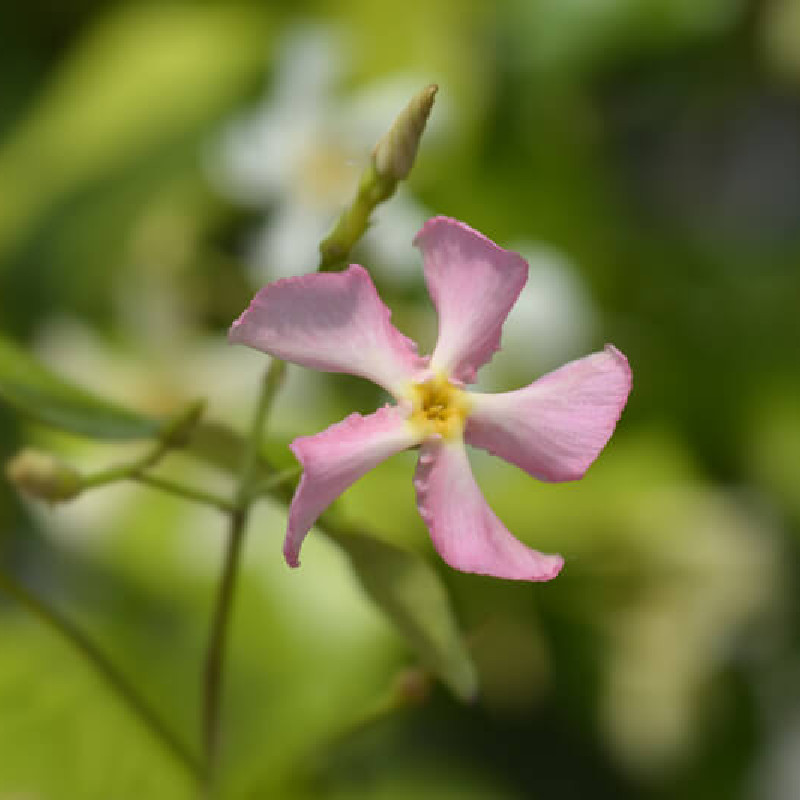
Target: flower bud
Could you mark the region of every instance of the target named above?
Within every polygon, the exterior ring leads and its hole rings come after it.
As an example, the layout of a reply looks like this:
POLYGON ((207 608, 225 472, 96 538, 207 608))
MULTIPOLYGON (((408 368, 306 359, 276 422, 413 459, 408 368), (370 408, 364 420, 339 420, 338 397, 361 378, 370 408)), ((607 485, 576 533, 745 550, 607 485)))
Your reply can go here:
POLYGON ((432 108, 438 85, 432 84, 416 94, 396 119, 391 127, 378 142, 373 152, 373 164, 379 176, 397 181, 405 179, 413 166, 420 140, 432 108))
POLYGON ((83 482, 78 472, 69 466, 61 462, 49 453, 25 448, 5 464, 5 472, 7 479, 19 489, 33 497, 52 502, 68 500, 78 495, 83 487, 83 482))

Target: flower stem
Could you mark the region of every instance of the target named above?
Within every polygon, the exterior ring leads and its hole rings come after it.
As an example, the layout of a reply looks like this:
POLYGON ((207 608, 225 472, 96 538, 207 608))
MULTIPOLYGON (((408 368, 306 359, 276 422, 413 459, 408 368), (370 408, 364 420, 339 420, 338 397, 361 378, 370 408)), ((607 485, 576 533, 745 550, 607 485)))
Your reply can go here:
POLYGON ((159 443, 150 451, 140 458, 130 463, 118 465, 102 470, 92 474, 83 476, 82 481, 82 489, 93 488, 128 479, 136 479, 147 469, 157 464, 166 453, 168 448, 163 443, 159 443))
MULTIPOLYGON (((250 496, 255 499, 264 496, 270 496, 274 497, 276 490, 280 487, 292 483, 296 483, 296 479, 300 476, 302 469, 300 466, 294 466, 277 471, 270 475, 265 479, 254 485, 250 496)), ((294 487, 293 485, 290 492, 294 493, 294 487)), ((284 499, 284 495, 281 495, 281 499, 284 499)))
POLYGON ((180 497, 214 507, 224 512, 231 513, 236 509, 236 505, 228 499, 200 489, 166 478, 149 474, 145 470, 157 463, 166 452, 160 445, 152 452, 140 459, 129 464, 116 466, 93 474, 81 477, 81 489, 94 488, 125 480, 132 480, 180 497))
POLYGON ((244 510, 237 510, 231 514, 229 532, 222 574, 213 615, 205 663, 203 707, 203 748, 207 787, 212 788, 214 781, 218 754, 221 694, 226 640, 244 535, 248 513, 244 510))
POLYGON ((138 482, 180 497, 214 507, 224 512, 232 513, 235 509, 234 504, 226 498, 168 479, 143 473, 129 476, 138 482))
POLYGON ((227 499, 173 480, 149 474, 147 470, 158 465, 173 447, 182 446, 187 435, 196 424, 205 404, 198 402, 193 404, 168 427, 161 439, 141 457, 131 462, 114 466, 89 475, 80 476, 80 489, 93 488, 124 480, 132 480, 190 500, 209 505, 225 512, 232 513, 236 508, 235 504, 227 499))
POLYGON ((350 251, 365 232, 369 224, 370 215, 376 206, 390 197, 396 191, 397 181, 380 175, 371 163, 365 170, 361 177, 357 193, 350 205, 345 208, 332 230, 320 245, 320 261, 318 269, 320 272, 335 271, 343 265, 350 251))
POLYGON ((79 651, 139 719, 148 730, 187 770, 198 781, 202 774, 202 768, 198 759, 163 722, 127 679, 80 628, 33 593, 9 573, 0 570, 0 590, 15 600, 43 622, 57 631, 79 651))
POLYGON ((372 212, 376 206, 390 198, 394 193, 399 182, 407 177, 413 165, 419 144, 434 102, 438 87, 431 84, 415 95, 395 120, 390 128, 378 142, 372 154, 371 160, 362 173, 356 194, 350 205, 346 207, 332 229, 319 245, 320 259, 318 268, 320 272, 335 271, 342 268, 350 251, 367 229, 372 212))
POLYGON ((254 499, 252 490, 257 478, 258 467, 264 424, 285 371, 285 363, 273 358, 264 377, 242 466, 236 495, 230 515, 229 531, 222 573, 213 614, 205 662, 203 700, 202 736, 206 785, 210 794, 213 789, 218 759, 221 697, 224 668, 225 647, 248 516, 254 499))

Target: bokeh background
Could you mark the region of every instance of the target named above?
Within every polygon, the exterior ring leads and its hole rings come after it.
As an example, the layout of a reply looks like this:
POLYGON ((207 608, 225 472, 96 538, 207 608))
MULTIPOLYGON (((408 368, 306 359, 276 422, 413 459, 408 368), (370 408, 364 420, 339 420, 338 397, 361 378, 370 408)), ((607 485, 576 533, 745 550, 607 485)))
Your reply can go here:
MULTIPOLYGON (((196 397, 209 397, 209 415, 245 431, 266 356, 226 345, 225 329, 267 279, 314 269, 316 244, 352 191, 371 146, 413 91, 435 81, 441 89, 411 180, 380 212, 353 259, 368 265, 400 328, 429 347, 436 325, 411 238, 433 213, 455 216, 530 259, 531 279, 505 330, 503 349, 481 378, 487 389, 515 388, 565 361, 613 342, 630 357, 635 387, 616 434, 600 459, 580 483, 548 486, 476 452, 473 467, 494 509, 524 542, 566 556, 564 573, 551 584, 516 584, 454 573, 436 558, 414 505, 411 456, 392 459, 353 487, 341 502, 343 514, 386 540, 422 554, 444 579, 481 676, 480 700, 464 706, 438 686, 417 706, 388 714, 375 712, 414 653, 359 588, 336 545, 312 533, 299 572, 281 562, 283 509, 264 503, 251 524, 231 640, 225 711, 223 796, 234 798, 642 798, 795 800, 800 794, 800 4, 797 0, 436 0, 308 2, 30 2, 0 6, 0 331, 60 374, 140 411, 169 415, 196 397)), ((1 564, 85 628, 188 742, 197 740, 202 653, 225 532, 219 514, 134 485, 114 486, 52 508, 22 499, 5 481, 0 483, 1 564)), ((0 799, 179 798, 194 796, 185 775, 66 642, 14 604, 0 597, 0 799)), ((290 437, 319 430, 352 410, 371 411, 382 398, 363 382, 293 369, 276 406, 271 429, 277 458, 290 437)), ((89 471, 129 458, 141 445, 98 443, 31 424, 0 403, 0 458, 34 443, 89 471)), ((170 473, 227 491, 230 478, 177 458, 170 473)))

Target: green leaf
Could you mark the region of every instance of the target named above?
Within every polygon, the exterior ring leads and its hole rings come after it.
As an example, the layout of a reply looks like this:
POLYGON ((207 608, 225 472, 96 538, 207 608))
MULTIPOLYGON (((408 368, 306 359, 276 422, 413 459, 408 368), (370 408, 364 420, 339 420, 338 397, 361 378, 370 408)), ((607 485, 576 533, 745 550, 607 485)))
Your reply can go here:
MULTIPOLYGON (((145 155, 214 122, 262 71, 270 27, 270 12, 253 4, 237 3, 214 4, 156 3, 111 4, 107 12, 93 15, 92 24, 84 27, 18 123, 10 129, 0 148, 0 251, 7 252, 30 230, 33 223, 63 195, 111 175, 145 155)), ((1 270, 9 261, 0 261, 1 270)))
MULTIPOLYGON (((102 440, 128 440, 156 438, 168 431, 174 420, 161 420, 129 410, 98 397, 56 375, 0 333, 0 398, 21 413, 38 422, 68 432, 102 440)), ((222 423, 200 421, 194 428, 185 449, 195 457, 228 472, 237 473, 240 467, 246 440, 241 435, 222 423)), ((265 464, 259 464, 260 474, 267 475, 265 464)))
POLYGON ((245 441, 243 436, 224 424, 212 421, 201 421, 193 431, 186 447, 192 455, 225 471, 237 474, 241 468, 245 445, 245 441))
MULTIPOLYGON (((203 420, 196 425, 186 446, 185 450, 198 459, 216 467, 222 471, 238 475, 242 467, 246 443, 245 437, 224 423, 203 420)), ((255 470, 255 478, 264 480, 277 470, 264 459, 263 455, 259 455, 255 470)))
POLYGON ((0 398, 22 413, 41 423, 70 432, 100 439, 123 440, 157 437, 163 426, 162 422, 133 412, 102 399, 58 377, 7 338, 0 336, 0 398))
POLYGON ((434 570, 415 554, 370 536, 340 530, 326 525, 321 529, 339 544, 346 552, 365 591, 391 619, 415 650, 423 665, 440 678, 461 701, 473 700, 477 691, 477 673, 459 632, 446 591, 434 570))
POLYGON ((37 623, 9 614, 2 619, 3 658, 0 664, 0 705, 3 722, 0 726, 0 797, 76 798, 91 800, 148 798, 170 800, 189 800, 197 794, 189 774, 159 743, 68 643, 37 623))

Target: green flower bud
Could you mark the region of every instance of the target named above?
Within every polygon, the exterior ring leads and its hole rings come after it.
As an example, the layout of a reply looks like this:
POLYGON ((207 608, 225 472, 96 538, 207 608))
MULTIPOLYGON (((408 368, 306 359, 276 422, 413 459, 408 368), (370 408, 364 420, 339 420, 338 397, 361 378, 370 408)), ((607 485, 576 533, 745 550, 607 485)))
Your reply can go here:
POLYGON ((52 502, 62 501, 74 498, 82 491, 83 482, 79 473, 71 467, 61 462, 49 453, 25 448, 5 464, 5 472, 7 479, 20 490, 33 497, 52 502))
POLYGON ((391 127, 378 142, 373 153, 373 164, 379 176, 396 181, 405 179, 413 166, 420 140, 432 108, 438 86, 433 84, 416 94, 396 119, 391 127))

